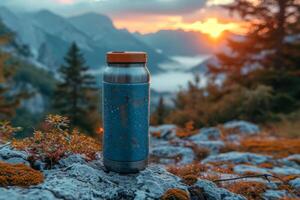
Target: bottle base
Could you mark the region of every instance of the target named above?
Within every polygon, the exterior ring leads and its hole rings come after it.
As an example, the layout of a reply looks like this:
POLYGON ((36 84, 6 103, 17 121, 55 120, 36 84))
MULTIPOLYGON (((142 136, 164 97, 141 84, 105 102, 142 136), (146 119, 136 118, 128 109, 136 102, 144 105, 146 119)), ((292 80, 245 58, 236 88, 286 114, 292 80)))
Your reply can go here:
POLYGON ((148 159, 143 160, 139 161, 130 162, 114 161, 107 159, 103 158, 103 163, 106 169, 109 171, 118 172, 116 173, 124 174, 137 173, 140 171, 144 170, 148 164, 148 159))

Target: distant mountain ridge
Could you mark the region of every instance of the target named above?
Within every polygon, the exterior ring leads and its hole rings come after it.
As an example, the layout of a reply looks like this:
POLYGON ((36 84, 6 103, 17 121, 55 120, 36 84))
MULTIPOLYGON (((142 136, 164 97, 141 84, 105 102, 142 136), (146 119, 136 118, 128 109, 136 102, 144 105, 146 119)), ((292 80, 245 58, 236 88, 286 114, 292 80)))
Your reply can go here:
POLYGON ((161 51, 161 52, 170 56, 195 56, 201 54, 213 54, 218 51, 222 51, 224 47, 225 38, 217 42, 208 35, 200 32, 192 31, 186 31, 180 29, 176 30, 161 30, 155 33, 143 34, 135 33, 136 37, 137 37, 142 41, 154 48, 161 51))
POLYGON ((115 28, 111 20, 106 16, 94 13, 89 13, 74 17, 69 18, 65 18, 55 14, 47 10, 42 10, 34 13, 16 14, 4 7, 0 7, 0 16, 4 24, 16 33, 17 38, 21 43, 29 45, 34 57, 40 62, 48 66, 51 70, 55 71, 63 62, 63 58, 72 41, 77 42, 83 53, 87 61, 87 64, 94 69, 98 69, 105 64, 105 54, 109 51, 146 51, 151 59, 149 60, 150 72, 155 73, 164 71, 158 67, 159 63, 169 61, 168 57, 162 54, 158 53, 151 47, 138 39, 132 34, 125 30, 119 30, 115 28))

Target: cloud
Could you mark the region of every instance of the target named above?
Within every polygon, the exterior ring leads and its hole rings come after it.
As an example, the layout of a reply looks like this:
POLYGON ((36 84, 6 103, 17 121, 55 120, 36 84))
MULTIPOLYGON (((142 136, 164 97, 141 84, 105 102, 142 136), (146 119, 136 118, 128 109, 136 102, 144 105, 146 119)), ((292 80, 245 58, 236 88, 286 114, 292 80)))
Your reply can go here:
POLYGON ((131 13, 139 14, 156 14, 177 15, 190 13, 195 11, 201 8, 206 4, 206 0, 41 0, 1 0, 0 5, 5 5, 11 7, 17 8, 19 10, 25 10, 50 9, 54 11, 61 12, 65 12, 70 15, 77 13, 90 11, 99 12, 109 15, 119 15, 131 13))

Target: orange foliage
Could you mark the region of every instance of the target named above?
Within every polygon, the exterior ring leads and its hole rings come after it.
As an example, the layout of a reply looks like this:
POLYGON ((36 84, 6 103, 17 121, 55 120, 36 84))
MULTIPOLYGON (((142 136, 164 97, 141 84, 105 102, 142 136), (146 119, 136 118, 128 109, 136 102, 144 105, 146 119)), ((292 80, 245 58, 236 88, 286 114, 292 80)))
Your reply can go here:
POLYGON ((40 159, 47 162, 50 166, 62 158, 72 153, 82 154, 89 160, 94 159, 95 155, 101 148, 100 144, 92 138, 82 134, 77 130, 69 130, 69 121, 67 118, 56 115, 49 115, 46 120, 45 130, 39 130, 35 131, 33 137, 22 139, 24 140, 13 140, 12 146, 18 149, 27 151, 32 156, 30 157, 34 160, 40 159))
POLYGON ((3 121, 5 122, 0 122, 0 144, 9 140, 13 135, 15 133, 21 130, 21 128, 17 127, 19 128, 11 127, 13 126, 9 123, 11 122, 3 121))
POLYGON ((180 177, 183 177, 187 175, 192 175, 199 176, 201 172, 207 171, 206 170, 206 166, 198 163, 196 164, 190 164, 182 166, 171 166, 167 168, 168 171, 173 174, 180 177))
POLYGON ((185 123, 185 127, 183 128, 178 128, 176 132, 177 137, 178 137, 182 138, 191 136, 197 133, 197 130, 195 130, 194 123, 193 121, 188 121, 190 122, 185 123))
POLYGON ((261 200, 262 198, 262 193, 264 193, 266 191, 267 187, 264 183, 252 181, 253 182, 234 182, 226 185, 225 188, 234 193, 239 194, 245 196, 247 199, 252 200, 261 200))
POLYGON ((300 152, 300 138, 291 139, 287 138, 273 138, 275 139, 265 137, 263 138, 247 138, 242 140, 241 143, 239 151, 240 150, 241 151, 257 153, 261 153, 269 155, 272 155, 278 158, 280 158, 288 156, 292 154, 299 154, 300 152))
POLYGON ((18 186, 25 187, 42 183, 44 179, 44 177, 42 173, 27 166, 23 164, 11 164, 0 162, 0 185, 1 187, 12 186, 18 186))
POLYGON ((196 183, 198 179, 197 176, 193 175, 186 175, 182 177, 182 182, 185 184, 190 186, 195 184, 196 183))
POLYGON ((189 199, 189 195, 185 190, 179 189, 170 189, 166 191, 161 198, 161 200, 189 200, 190 198, 189 199))

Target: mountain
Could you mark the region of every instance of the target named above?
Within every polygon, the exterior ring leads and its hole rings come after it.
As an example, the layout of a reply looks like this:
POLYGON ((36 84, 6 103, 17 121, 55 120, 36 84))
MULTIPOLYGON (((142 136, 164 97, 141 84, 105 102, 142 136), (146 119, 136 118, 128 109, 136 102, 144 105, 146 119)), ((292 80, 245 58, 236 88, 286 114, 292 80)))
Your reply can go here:
POLYGON ((198 32, 194 31, 172 30, 161 30, 155 33, 144 34, 136 33, 135 34, 140 40, 146 43, 152 47, 170 56, 194 56, 202 54, 212 54, 219 50, 221 50, 224 46, 224 40, 216 42, 211 39, 208 35, 198 32))
POLYGON ((150 71, 154 72, 156 71, 160 71, 160 69, 156 69, 159 63, 166 62, 170 61, 170 59, 164 55, 157 52, 151 47, 138 39, 134 35, 130 33, 126 30, 119 30, 115 28, 112 21, 106 16, 94 13, 87 13, 82 15, 69 18, 69 22, 77 28, 83 32, 92 40, 94 45, 100 47, 106 51, 116 51, 114 50, 123 51, 147 51, 149 59, 149 63, 148 63, 150 71))
POLYGON ((89 66, 94 69, 98 69, 105 64, 105 54, 109 51, 146 51, 149 56, 149 69, 154 74, 164 71, 158 67, 159 63, 171 61, 168 57, 162 54, 158 53, 151 47, 138 39, 126 30, 119 30, 115 28, 111 20, 107 17, 103 15, 92 13, 87 13, 82 15, 69 18, 62 17, 47 10, 43 10, 33 13, 17 14, 4 7, 0 7, 0 16, 6 26, 15 32, 20 43, 29 45, 35 59, 48 66, 51 71, 55 71, 63 62, 63 58, 72 42, 75 41, 79 46, 86 59, 89 66))

